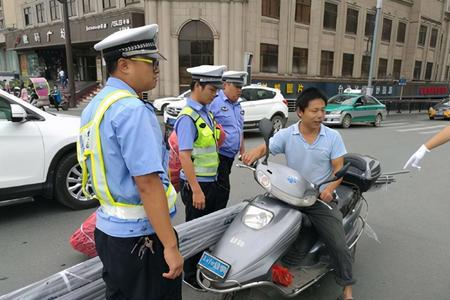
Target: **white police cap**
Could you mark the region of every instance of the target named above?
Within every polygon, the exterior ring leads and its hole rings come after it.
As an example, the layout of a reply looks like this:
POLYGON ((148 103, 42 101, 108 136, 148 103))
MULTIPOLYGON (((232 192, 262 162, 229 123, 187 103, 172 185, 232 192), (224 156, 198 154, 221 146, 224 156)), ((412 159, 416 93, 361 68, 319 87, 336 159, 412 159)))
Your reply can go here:
POLYGON ((119 31, 112 34, 94 45, 95 50, 103 52, 104 58, 121 56, 122 57, 145 56, 157 59, 162 59, 166 60, 165 57, 160 54, 157 46, 158 26, 157 24, 143 26, 119 31))
POLYGON ((210 84, 215 86, 220 89, 222 88, 222 76, 227 67, 224 65, 202 65, 197 67, 187 68, 187 72, 191 73, 193 80, 197 80, 203 83, 210 84))
POLYGON ((223 81, 226 82, 235 84, 237 86, 243 86, 245 83, 245 78, 248 74, 247 72, 243 71, 227 71, 223 73, 222 78, 223 81))

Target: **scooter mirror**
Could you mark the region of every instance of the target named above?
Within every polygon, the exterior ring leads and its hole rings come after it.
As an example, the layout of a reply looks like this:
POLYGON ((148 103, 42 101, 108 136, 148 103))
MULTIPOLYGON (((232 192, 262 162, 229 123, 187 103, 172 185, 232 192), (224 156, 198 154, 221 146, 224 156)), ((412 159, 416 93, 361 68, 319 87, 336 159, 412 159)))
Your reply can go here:
POLYGON ((262 163, 267 166, 267 162, 270 151, 269 150, 269 140, 273 133, 273 126, 272 122, 268 119, 267 118, 263 118, 259 123, 259 128, 264 138, 266 146, 267 152, 266 150, 266 155, 264 160, 262 163))

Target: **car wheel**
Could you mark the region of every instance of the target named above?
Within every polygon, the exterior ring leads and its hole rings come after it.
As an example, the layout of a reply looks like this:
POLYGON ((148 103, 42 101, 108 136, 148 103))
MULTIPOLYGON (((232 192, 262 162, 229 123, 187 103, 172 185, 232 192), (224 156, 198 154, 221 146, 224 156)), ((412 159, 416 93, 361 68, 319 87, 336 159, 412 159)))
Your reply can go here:
POLYGON ((434 120, 434 117, 429 117, 430 120, 434 120))
POLYGON ((278 115, 276 115, 271 118, 271 120, 273 125, 274 133, 278 132, 280 130, 284 127, 284 121, 282 117, 278 115))
POLYGON ((380 127, 381 125, 382 118, 381 114, 377 114, 375 121, 373 124, 374 127, 380 127))
POLYGON ((344 116, 342 123, 342 127, 344 128, 348 128, 350 127, 352 118, 351 115, 348 114, 344 116))
MULTIPOLYGON (((64 205, 72 209, 82 209, 94 207, 99 204, 97 200, 95 200, 86 198, 83 193, 81 184, 82 180, 82 176, 81 167, 78 163, 76 153, 74 152, 63 157, 58 164, 55 173, 54 190, 55 188, 55 196, 58 201, 64 205)), ((93 194, 92 186, 88 183, 87 189, 89 193, 93 194)))

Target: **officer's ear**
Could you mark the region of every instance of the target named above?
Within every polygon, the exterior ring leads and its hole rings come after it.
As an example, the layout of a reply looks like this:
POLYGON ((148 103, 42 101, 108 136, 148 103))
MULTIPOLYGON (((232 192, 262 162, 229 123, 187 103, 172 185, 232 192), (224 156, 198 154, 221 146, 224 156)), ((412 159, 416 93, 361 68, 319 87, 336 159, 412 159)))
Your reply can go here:
POLYGON ((129 60, 124 58, 119 58, 117 61, 117 66, 116 70, 120 72, 125 74, 129 74, 131 69, 130 67, 131 65, 129 60))

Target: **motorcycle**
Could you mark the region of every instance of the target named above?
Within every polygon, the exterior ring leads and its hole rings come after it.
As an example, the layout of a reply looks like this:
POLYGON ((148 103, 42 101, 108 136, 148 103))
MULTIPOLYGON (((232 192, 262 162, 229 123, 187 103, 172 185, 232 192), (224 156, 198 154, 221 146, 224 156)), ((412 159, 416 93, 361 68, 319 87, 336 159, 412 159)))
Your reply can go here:
MULTIPOLYGON (((380 162, 371 156, 356 154, 347 154, 344 158, 344 167, 331 178, 316 185, 309 182, 293 169, 283 165, 268 161, 269 150, 264 159, 250 166, 238 164, 239 168, 246 168, 252 171, 257 182, 266 192, 249 201, 245 208, 237 215, 216 244, 203 253, 197 267, 197 281, 202 291, 220 294, 225 299, 270 299, 269 293, 276 291, 286 297, 293 297, 301 293, 318 281, 329 272, 333 270, 324 244, 318 238, 307 216, 300 211, 301 207, 310 206, 319 200, 319 189, 323 185, 343 178, 343 182, 336 190, 336 198, 343 217, 343 223, 347 243, 353 257, 355 256, 356 246, 364 231, 373 238, 379 240, 367 222, 368 204, 362 193, 396 181, 393 175, 404 172, 382 174, 380 162), (280 265, 287 268, 292 276, 293 282, 286 286, 274 282, 272 268, 280 265)), ((269 139, 272 134, 272 123, 268 120, 263 120, 259 124, 268 150, 269 139)))

